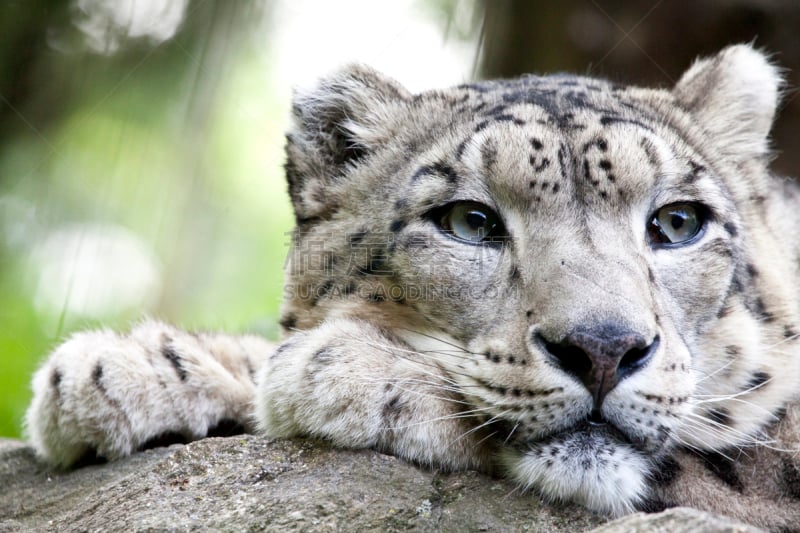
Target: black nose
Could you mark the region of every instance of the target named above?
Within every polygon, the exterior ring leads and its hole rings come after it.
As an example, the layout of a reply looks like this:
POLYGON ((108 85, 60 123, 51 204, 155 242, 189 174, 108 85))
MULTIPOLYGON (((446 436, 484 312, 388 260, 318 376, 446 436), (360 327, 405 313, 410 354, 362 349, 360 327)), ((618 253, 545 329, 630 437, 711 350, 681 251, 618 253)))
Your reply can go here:
POLYGON ((655 352, 660 341, 657 335, 651 343, 641 335, 614 325, 607 325, 597 328, 577 330, 559 340, 554 342, 537 333, 537 340, 551 360, 566 372, 578 378, 586 387, 593 396, 595 409, 599 409, 606 395, 625 377, 641 369, 650 359, 655 352))

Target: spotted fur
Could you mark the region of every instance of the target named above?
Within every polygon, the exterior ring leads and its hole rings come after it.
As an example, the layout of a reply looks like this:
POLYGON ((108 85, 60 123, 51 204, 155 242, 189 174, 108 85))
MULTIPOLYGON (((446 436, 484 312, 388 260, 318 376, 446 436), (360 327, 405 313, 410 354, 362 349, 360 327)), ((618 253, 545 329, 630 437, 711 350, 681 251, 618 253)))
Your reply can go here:
POLYGON ((292 127, 287 136, 286 174, 297 223, 286 273, 283 342, 274 350, 258 339, 192 335, 149 321, 126 337, 107 332, 79 334, 58 349, 34 378, 35 397, 28 414, 28 430, 41 456, 66 467, 88 452, 114 459, 137 450, 163 433, 198 439, 224 420, 277 437, 304 435, 326 438, 343 447, 373 447, 425 465, 450 469, 476 468, 500 473, 552 501, 576 501, 610 516, 683 504, 723 512, 771 529, 790 528, 800 523, 800 432, 796 402, 800 387, 798 288, 798 194, 794 184, 769 173, 769 133, 782 84, 776 68, 750 46, 734 46, 694 64, 672 89, 645 89, 568 75, 481 82, 413 95, 391 79, 360 65, 348 67, 295 96, 292 127), (671 246, 653 240, 651 218, 662 207, 681 202, 699 204, 705 222, 692 240, 671 246), (449 209, 460 202, 476 202, 496 213, 506 233, 470 243, 442 229, 449 209))

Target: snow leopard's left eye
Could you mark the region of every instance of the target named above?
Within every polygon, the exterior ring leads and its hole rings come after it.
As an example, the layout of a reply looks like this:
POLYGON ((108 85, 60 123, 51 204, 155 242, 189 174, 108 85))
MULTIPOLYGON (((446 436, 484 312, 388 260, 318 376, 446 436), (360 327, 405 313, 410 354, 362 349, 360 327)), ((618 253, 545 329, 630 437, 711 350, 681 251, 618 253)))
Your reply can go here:
POLYGON ((494 242, 501 241, 507 234, 505 227, 497 214, 488 206, 475 202, 456 202, 443 208, 438 223, 443 230, 461 240, 471 243, 494 242))
POLYGON ((648 235, 652 244, 661 245, 671 245, 688 244, 701 234, 708 216, 708 209, 703 205, 691 202, 681 202, 667 205, 660 208, 653 214, 648 224, 648 235))

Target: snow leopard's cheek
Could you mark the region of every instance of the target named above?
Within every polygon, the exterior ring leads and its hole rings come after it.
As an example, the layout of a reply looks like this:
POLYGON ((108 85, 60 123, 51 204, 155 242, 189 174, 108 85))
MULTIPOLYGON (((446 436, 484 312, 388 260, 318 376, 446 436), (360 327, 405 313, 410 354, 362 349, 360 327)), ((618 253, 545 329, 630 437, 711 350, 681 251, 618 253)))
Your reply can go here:
POLYGON ((393 269, 397 273, 397 284, 407 290, 406 303, 423 316, 428 324, 433 323, 442 331, 464 340, 492 331, 498 322, 498 313, 502 310, 517 310, 512 314, 504 313, 504 322, 518 320, 517 328, 525 328, 523 305, 520 299, 522 291, 518 272, 513 266, 503 243, 492 245, 466 243, 447 235, 430 225, 412 224, 410 230, 399 237, 392 258, 393 269))
POLYGON ((722 236, 715 236, 715 228, 709 228, 708 235, 702 241, 680 250, 659 250, 654 254, 653 279, 656 295, 663 303, 666 312, 675 324, 682 324, 685 334, 700 335, 716 321, 733 287, 736 268, 732 243, 722 236))

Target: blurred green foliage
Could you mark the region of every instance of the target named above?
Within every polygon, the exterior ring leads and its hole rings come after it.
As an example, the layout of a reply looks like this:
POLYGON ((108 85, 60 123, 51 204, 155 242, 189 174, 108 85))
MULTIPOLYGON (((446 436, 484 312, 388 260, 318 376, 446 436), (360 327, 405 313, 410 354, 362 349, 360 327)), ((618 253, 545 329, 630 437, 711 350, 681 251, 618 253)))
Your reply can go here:
MULTIPOLYGON (((259 17, 244 3, 215 2, 190 3, 177 36, 162 43, 134 41, 112 54, 97 54, 83 48, 74 25, 75 11, 62 10, 58 21, 47 19, 47 27, 38 29, 35 17, 26 17, 28 36, 24 42, 32 62, 18 65, 12 75, 35 78, 23 92, 6 83, 0 151, 0 302, 0 436, 19 436, 32 372, 47 353, 74 330, 101 326, 124 329, 147 313, 185 327, 256 331, 275 337, 284 258, 292 219, 282 175, 282 135, 289 105, 273 94, 264 47, 256 40, 259 17), (41 38, 61 37, 57 46, 36 41, 41 38), (136 261, 111 259, 122 250, 136 261), (128 239, 118 245, 112 240, 120 235, 128 239), (104 241, 95 242, 98 235, 112 238, 104 241), (95 304, 81 306, 87 298, 95 304)), ((12 8, 28 13, 21 2, 12 8)))

